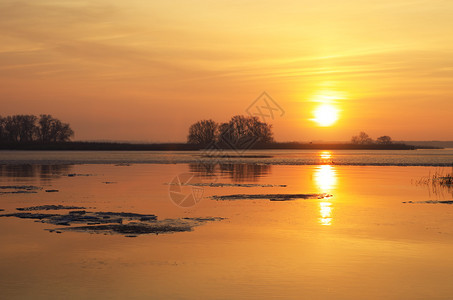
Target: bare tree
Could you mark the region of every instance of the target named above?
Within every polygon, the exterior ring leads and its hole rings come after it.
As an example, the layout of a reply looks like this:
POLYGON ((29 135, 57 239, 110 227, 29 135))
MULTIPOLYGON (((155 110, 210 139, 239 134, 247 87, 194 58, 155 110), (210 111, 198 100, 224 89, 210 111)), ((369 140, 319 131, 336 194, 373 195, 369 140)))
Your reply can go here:
POLYGON ((393 143, 393 142, 390 136, 382 136, 378 138, 377 137, 376 142, 377 144, 381 144, 388 145, 393 143))
POLYGON ((17 116, 7 116, 4 120, 4 128, 5 140, 8 142, 19 142, 19 137, 20 133, 19 122, 17 116))
POLYGON ((187 140, 189 144, 196 144, 205 146, 212 142, 214 142, 216 138, 218 128, 218 124, 212 120, 204 120, 196 122, 189 127, 189 134, 187 140))
POLYGON ((0 137, 3 141, 12 142, 31 142, 35 140, 36 136, 36 126, 35 124, 37 117, 32 115, 15 115, 11 116, 7 116, 6 118, 2 118, 1 123, 1 132, 0 137))
POLYGON ((52 119, 53 119, 51 115, 47 115, 41 114, 38 123, 38 137, 39 141, 44 143, 52 141, 51 140, 51 135, 52 119))
POLYGON ((355 136, 354 135, 351 139, 351 143, 356 144, 372 144, 374 143, 372 139, 369 135, 364 132, 360 132, 359 135, 355 136))
POLYGON ((237 115, 232 117, 228 123, 224 123, 220 125, 219 136, 218 140, 221 145, 227 144, 227 146, 239 149, 248 148, 258 142, 264 143, 273 142, 272 128, 270 124, 264 123, 259 121, 258 117, 254 117, 237 115))
POLYGON ((69 141, 72 136, 74 136, 74 131, 71 129, 69 124, 60 122, 58 119, 57 121, 58 127, 57 125, 56 135, 54 139, 54 141, 59 142, 65 142, 69 141))
POLYGON ((274 142, 273 134, 272 130, 272 126, 273 125, 262 122, 261 123, 257 117, 253 117, 252 121, 252 128, 254 128, 254 131, 258 138, 259 138, 259 142, 264 143, 269 143, 274 142))
POLYGON ((22 142, 30 142, 34 141, 36 136, 37 130, 37 128, 35 124, 37 119, 37 117, 33 115, 18 115, 14 117, 16 117, 18 121, 19 133, 19 141, 22 142))
POLYGON ((45 143, 58 142, 62 142, 69 141, 74 134, 73 130, 70 127, 68 123, 63 123, 59 120, 54 118, 50 115, 40 115, 40 118, 38 122, 37 134, 40 142, 45 143))
POLYGON ((23 143, 38 142, 45 143, 69 141, 74 134, 74 133, 69 124, 63 123, 59 120, 54 118, 50 115, 41 115, 39 119, 33 115, 12 115, 14 116, 0 117, 0 141, 10 143, 23 143))
POLYGON ((4 142, 5 141, 5 137, 4 122, 4 118, 0 116, 0 142, 4 142))

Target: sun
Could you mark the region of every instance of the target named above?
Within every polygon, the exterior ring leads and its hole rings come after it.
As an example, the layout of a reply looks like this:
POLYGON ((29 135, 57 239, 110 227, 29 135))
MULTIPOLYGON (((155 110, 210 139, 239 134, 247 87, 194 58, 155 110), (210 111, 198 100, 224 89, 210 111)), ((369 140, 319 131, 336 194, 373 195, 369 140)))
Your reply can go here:
POLYGON ((338 119, 338 111, 333 105, 327 104, 323 104, 315 108, 313 113, 315 117, 311 120, 315 122, 320 126, 325 127, 333 125, 338 119))

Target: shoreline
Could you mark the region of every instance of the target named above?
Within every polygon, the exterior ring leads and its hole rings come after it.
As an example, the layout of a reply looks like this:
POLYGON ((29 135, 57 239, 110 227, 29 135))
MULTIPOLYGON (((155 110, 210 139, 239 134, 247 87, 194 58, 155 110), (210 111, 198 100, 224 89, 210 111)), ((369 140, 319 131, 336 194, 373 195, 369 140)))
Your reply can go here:
POLYGON ((241 165, 269 167, 274 166, 327 166, 366 167, 431 167, 452 168, 453 163, 422 164, 392 163, 332 163, 328 164, 324 163, 287 162, 256 162, 238 161, 210 162, 188 161, 169 162, 155 161, 69 161, 63 160, 59 161, 51 160, 10 161, 0 161, 0 167, 5 166, 61 166, 65 165, 70 166, 75 165, 108 165, 122 167, 126 167, 136 165, 193 165, 214 167, 218 165, 223 166, 230 166, 241 165))
MULTIPOLYGON (((36 151, 200 151, 205 150, 209 151, 209 146, 204 146, 182 143, 158 143, 152 144, 144 143, 140 144, 124 143, 98 142, 66 142, 64 143, 45 144, 33 143, 29 143, 19 144, 15 143, 9 144, 0 144, 0 150, 13 150, 36 151)), ((256 144, 252 147, 240 149, 222 147, 214 150, 229 150, 233 151, 238 150, 242 151, 249 150, 406 150, 429 149, 444 149, 439 147, 421 146, 414 146, 401 143, 389 144, 353 144, 347 143, 343 144, 337 143, 302 143, 290 142, 288 143, 282 143, 256 144)))

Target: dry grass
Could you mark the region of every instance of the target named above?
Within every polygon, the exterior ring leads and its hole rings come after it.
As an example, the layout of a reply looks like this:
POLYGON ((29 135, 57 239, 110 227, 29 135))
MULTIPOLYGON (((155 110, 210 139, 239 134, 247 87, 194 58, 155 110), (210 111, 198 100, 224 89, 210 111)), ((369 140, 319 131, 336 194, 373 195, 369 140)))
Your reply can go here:
POLYGON ((422 178, 415 183, 420 184, 431 184, 443 186, 449 186, 453 185, 453 164, 452 166, 452 170, 450 173, 446 173, 441 169, 436 170, 432 175, 431 173, 426 177, 422 178))
POLYGON ((453 193, 453 165, 451 173, 446 173, 444 169, 439 169, 432 173, 430 172, 428 176, 422 178, 413 182, 417 185, 424 185, 428 187, 431 195, 431 193, 438 196, 445 196, 445 193, 453 193))

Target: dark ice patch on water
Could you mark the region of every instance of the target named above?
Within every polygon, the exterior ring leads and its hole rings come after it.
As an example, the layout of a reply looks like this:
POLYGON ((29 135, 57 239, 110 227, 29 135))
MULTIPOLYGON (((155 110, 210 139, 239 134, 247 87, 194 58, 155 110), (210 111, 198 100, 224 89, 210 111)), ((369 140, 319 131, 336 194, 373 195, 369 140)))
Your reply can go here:
POLYGON ((68 177, 75 177, 82 176, 86 177, 91 176, 95 176, 95 174, 82 174, 74 173, 70 173, 65 175, 68 177))
POLYGON ((220 154, 216 155, 200 155, 200 157, 207 158, 217 158, 215 159, 222 158, 230 159, 233 158, 272 158, 275 156, 267 155, 233 155, 223 154, 220 154))
POLYGON ((20 208, 16 208, 16 210, 23 211, 30 211, 49 210, 61 210, 83 209, 87 209, 84 207, 73 206, 55 205, 43 205, 39 206, 36 206, 20 208))
POLYGON ((14 186, 9 185, 7 186, 0 186, 0 189, 3 190, 7 189, 18 190, 24 190, 28 191, 37 190, 42 190, 42 187, 28 185, 14 186))
POLYGON ((154 220, 147 222, 130 222, 126 224, 111 224, 88 226, 81 226, 62 228, 54 229, 60 231, 70 231, 107 234, 121 234, 127 237, 134 237, 145 234, 158 234, 182 232, 187 232, 192 231, 194 227, 199 226, 207 222, 212 221, 222 220, 222 218, 185 218, 181 219, 176 219, 154 220))
POLYGON ((37 193, 38 190, 42 190, 42 187, 27 185, 2 185, 4 186, 0 186, 0 195, 5 194, 33 194, 37 193))
MULTIPOLYGON (((263 184, 259 184, 239 183, 200 183, 194 182, 196 183, 190 183, 180 184, 183 185, 191 186, 212 187, 287 187, 287 185, 283 185, 263 184)), ((175 185, 177 184, 171 183, 165 183, 168 185, 175 185)))
POLYGON ((6 192, 4 191, 0 192, 0 195, 5 194, 34 194, 38 193, 35 191, 23 190, 19 190, 17 191, 6 191, 6 192))
POLYGON ((453 204, 453 200, 428 200, 426 201, 411 201, 403 202, 401 203, 416 204, 453 204))
MULTIPOLYGON (((101 225, 83 226, 55 229, 58 231, 67 231, 86 232, 91 233, 120 234, 127 235, 127 237, 131 237, 143 234, 157 234, 177 232, 191 231, 193 227, 189 225, 181 224, 171 225, 173 224, 164 224, 156 223, 150 224, 144 223, 133 222, 126 224, 111 224, 101 225)), ((48 231, 53 232, 53 230, 51 229, 48 231)))
POLYGON ((38 213, 31 213, 27 212, 27 213, 22 212, 20 213, 16 213, 6 214, 0 215, 0 217, 15 217, 25 219, 39 219, 37 220, 49 219, 56 216, 60 216, 58 214, 54 214, 38 213))
MULTIPOLYGON (((122 234, 129 237, 145 234, 153 234, 192 231, 194 227, 199 226, 207 222, 222 220, 224 218, 211 217, 207 217, 158 220, 156 215, 150 214, 143 214, 124 212, 91 212, 83 210, 73 210, 65 214, 33 212, 24 212, 5 214, 1 214, 0 217, 14 217, 24 219, 33 219, 39 222, 65 227, 46 230, 53 232, 60 233, 64 231, 72 231, 93 233, 114 234, 122 234)), ((66 209, 84 209, 82 207, 55 205, 44 205, 25 208, 18 208, 18 210, 23 211, 55 210, 66 209)))
POLYGON ((273 201, 289 201, 299 199, 322 199, 332 197, 332 195, 324 193, 319 194, 238 194, 230 195, 212 196, 211 198, 215 200, 250 200, 261 199, 273 201))

